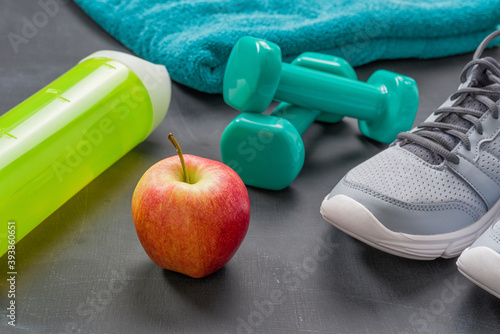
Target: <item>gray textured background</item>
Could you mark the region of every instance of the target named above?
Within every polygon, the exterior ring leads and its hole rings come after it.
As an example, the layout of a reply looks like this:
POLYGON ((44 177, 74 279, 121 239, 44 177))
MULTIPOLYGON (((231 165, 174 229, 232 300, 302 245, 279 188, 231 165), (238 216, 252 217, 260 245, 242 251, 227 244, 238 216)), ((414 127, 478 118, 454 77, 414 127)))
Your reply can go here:
MULTIPOLYGON (((130 202, 136 183, 147 168, 159 160, 175 153, 165 135, 173 131, 185 152, 220 161, 219 141, 224 128, 238 113, 224 104, 221 96, 203 94, 174 83, 172 104, 166 119, 150 137, 74 197, 18 244, 17 309, 17 328, 7 327, 6 258, 0 258, 0 333, 239 333, 316 333, 500 333, 500 301, 470 283, 457 272, 454 259, 423 262, 403 259, 377 251, 347 236, 322 220, 319 210, 321 200, 349 169, 380 151, 384 146, 360 136, 355 120, 345 120, 335 125, 315 124, 305 133, 306 159, 303 171, 291 186, 279 193, 249 187, 252 212, 250 227, 246 238, 236 255, 224 269, 204 279, 193 279, 161 269, 150 261, 138 241, 131 218, 130 202), (330 255, 320 261, 312 260, 318 246, 327 244, 330 255), (269 300, 280 295, 279 301, 270 307, 269 300)), ((20 34, 24 19, 31 20, 41 9, 38 1, 2 0, 0 6, 0 113, 4 113, 66 71, 84 57, 99 49, 125 50, 122 46, 103 31, 73 3, 61 5, 58 13, 16 52, 6 37, 11 32, 20 34)), ((383 61, 356 68, 361 80, 366 80, 375 69, 383 68, 411 76, 418 82, 421 96, 417 123, 421 122, 457 88, 461 69, 472 58, 470 54, 434 60, 411 60, 383 61)), ((485 53, 500 59, 500 48, 485 53)))

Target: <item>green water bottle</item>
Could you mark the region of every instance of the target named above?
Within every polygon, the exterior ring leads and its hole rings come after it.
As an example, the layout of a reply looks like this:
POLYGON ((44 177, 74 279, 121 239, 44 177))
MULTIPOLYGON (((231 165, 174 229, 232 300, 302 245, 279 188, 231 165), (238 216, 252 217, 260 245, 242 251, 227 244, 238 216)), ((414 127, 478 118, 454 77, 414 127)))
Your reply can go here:
POLYGON ((69 199, 148 136, 161 122, 165 116, 171 100, 171 82, 166 68, 125 53, 113 51, 99 51, 84 59, 80 63, 44 88, 0 117, 0 256, 6 253, 8 246, 21 239, 69 199))

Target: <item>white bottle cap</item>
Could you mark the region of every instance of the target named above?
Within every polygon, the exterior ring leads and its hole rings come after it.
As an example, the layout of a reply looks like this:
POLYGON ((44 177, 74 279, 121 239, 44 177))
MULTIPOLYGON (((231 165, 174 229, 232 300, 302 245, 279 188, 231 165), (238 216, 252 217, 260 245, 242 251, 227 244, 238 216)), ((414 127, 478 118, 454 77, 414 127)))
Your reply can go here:
POLYGON ((152 63, 143 59, 126 53, 109 50, 102 50, 94 53, 81 60, 80 63, 91 58, 103 57, 115 60, 123 64, 133 71, 142 82, 149 93, 153 109, 153 120, 151 129, 148 135, 156 129, 165 117, 171 101, 171 79, 165 66, 152 63))

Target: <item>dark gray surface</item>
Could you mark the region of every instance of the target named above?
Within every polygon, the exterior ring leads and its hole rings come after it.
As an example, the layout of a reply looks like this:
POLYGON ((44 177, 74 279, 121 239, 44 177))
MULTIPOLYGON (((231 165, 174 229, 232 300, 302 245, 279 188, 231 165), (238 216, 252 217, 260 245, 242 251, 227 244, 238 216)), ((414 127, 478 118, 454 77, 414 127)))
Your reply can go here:
MULTIPOLYGON (((249 188, 252 211, 250 227, 246 238, 236 255, 224 269, 204 279, 193 279, 161 269, 150 261, 138 241, 131 218, 130 203, 135 185, 146 169, 159 160, 175 153, 165 135, 173 131, 185 152, 220 161, 219 141, 224 127, 238 114, 223 103, 221 96, 203 94, 179 85, 174 85, 172 106, 164 122, 150 137, 79 193, 18 244, 17 307, 17 328, 7 327, 6 258, 0 258, 0 333, 239 333, 345 333, 500 333, 500 301, 470 283, 457 272, 454 259, 423 262, 403 259, 377 251, 349 237, 323 221, 318 211, 322 199, 349 169, 380 151, 384 146, 360 136, 354 120, 346 120, 336 125, 314 124, 304 135, 307 155, 303 171, 291 186, 279 192, 249 188), (318 246, 328 250, 321 259, 315 260, 318 246), (281 297, 270 308, 269 301, 277 296, 281 297)), ((0 2, 0 77, 1 115, 66 71, 82 58, 99 49, 125 50, 122 46, 98 27, 73 3, 61 6, 59 12, 15 53, 7 38, 8 32, 21 33, 24 17, 29 20, 42 9, 37 1, 4 0, 0 2)), ((421 96, 417 123, 422 121, 456 89, 461 68, 471 59, 471 54, 434 60, 404 60, 376 62, 356 69, 364 81, 375 69, 384 68, 411 76, 418 82, 421 96)), ((485 53, 500 59, 500 48, 485 53)))

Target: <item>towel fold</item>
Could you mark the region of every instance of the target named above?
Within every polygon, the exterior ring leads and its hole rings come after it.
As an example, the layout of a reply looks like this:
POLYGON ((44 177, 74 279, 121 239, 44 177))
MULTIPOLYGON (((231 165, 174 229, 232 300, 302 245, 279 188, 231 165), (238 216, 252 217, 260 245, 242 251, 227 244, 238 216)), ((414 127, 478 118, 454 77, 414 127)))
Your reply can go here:
POLYGON ((290 61, 303 52, 310 51, 331 54, 345 58, 354 66, 380 59, 441 57, 474 50, 485 36, 497 28, 500 23, 500 0, 467 0, 463 1, 443 0, 424 0, 418 1, 396 0, 358 0, 350 1, 328 0, 148 0, 74 0, 84 11, 119 41, 138 55, 150 61, 163 64, 167 67, 173 80, 204 92, 217 93, 222 92, 222 80, 226 62, 232 47, 240 37, 247 35, 264 39, 277 43, 282 49, 284 61, 290 61))

